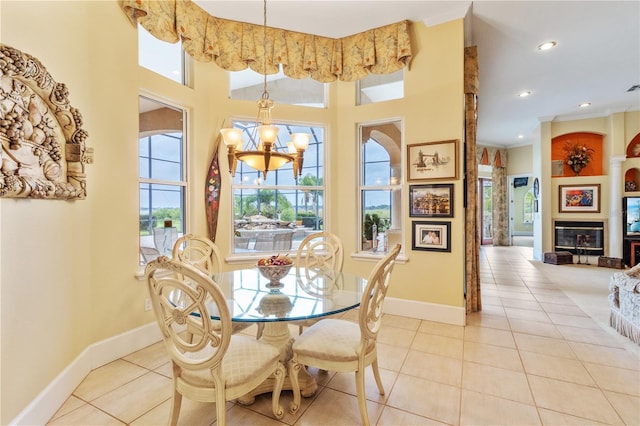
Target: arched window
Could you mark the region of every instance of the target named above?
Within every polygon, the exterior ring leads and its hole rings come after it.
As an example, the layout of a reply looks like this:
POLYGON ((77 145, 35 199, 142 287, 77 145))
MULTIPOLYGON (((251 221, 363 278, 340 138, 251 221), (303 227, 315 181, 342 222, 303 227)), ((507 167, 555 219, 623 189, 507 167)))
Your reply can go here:
POLYGON ((523 196, 523 223, 532 223, 534 216, 534 202, 535 198, 533 194, 533 189, 529 189, 523 196))
POLYGON ((359 246, 361 252, 367 252, 377 254, 384 254, 390 246, 401 240, 402 233, 401 218, 401 187, 402 179, 401 175, 402 153, 401 149, 402 121, 394 121, 360 125, 360 149, 359 158, 361 159, 359 188, 361 201, 360 205, 361 223, 360 232, 361 240, 359 246))

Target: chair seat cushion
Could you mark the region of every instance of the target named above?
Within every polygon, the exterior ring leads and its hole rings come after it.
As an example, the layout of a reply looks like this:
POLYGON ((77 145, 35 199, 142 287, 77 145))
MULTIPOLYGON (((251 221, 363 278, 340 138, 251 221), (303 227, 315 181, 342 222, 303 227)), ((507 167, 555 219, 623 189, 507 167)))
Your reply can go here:
MULTIPOLYGON (((223 359, 222 366, 224 376, 228 387, 232 387, 249 382, 261 375, 266 371, 273 371, 275 363, 281 354, 275 346, 255 340, 254 338, 242 335, 233 335, 228 350, 223 359)), ((213 381, 208 370, 189 370, 183 369, 182 374, 182 378, 194 385, 201 386, 211 385, 213 381)), ((209 347, 197 353, 188 354, 189 358, 196 359, 203 358, 206 352, 210 352, 213 350, 209 347)))
POLYGON ((353 322, 337 319, 325 319, 318 322, 304 331, 294 342, 292 348, 295 353, 305 356, 333 361, 352 361, 357 360, 357 349, 360 342, 360 332, 359 325, 353 322))

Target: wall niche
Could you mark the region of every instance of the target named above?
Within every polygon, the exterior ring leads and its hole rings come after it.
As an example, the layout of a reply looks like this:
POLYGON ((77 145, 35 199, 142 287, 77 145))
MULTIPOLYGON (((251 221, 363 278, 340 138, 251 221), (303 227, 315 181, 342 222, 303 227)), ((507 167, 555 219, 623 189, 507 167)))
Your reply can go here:
POLYGON ((625 192, 632 192, 639 191, 640 185, 640 169, 636 168, 629 168, 625 173, 625 192))
POLYGON ((551 148, 552 177, 564 177, 575 176, 574 172, 569 165, 566 164, 567 154, 567 148, 573 146, 585 146, 591 149, 591 160, 580 172, 579 176, 598 176, 603 174, 603 136, 599 134, 587 132, 575 132, 558 136, 552 139, 551 148))

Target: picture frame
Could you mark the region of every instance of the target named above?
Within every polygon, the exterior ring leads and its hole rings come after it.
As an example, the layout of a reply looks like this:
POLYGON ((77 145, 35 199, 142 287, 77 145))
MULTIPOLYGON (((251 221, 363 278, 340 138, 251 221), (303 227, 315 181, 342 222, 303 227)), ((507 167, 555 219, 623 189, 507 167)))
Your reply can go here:
POLYGON ((559 213, 571 213, 575 212, 586 213, 600 213, 600 184, 591 184, 587 185, 559 185, 559 213))
POLYGON ((407 145, 407 181, 430 180, 452 180, 458 178, 458 140, 445 140, 447 141, 430 142, 411 145, 407 145))
POLYGON ((410 217, 448 217, 452 218, 454 215, 453 184, 427 184, 423 185, 410 185, 409 190, 409 198, 410 202, 409 209, 409 213, 410 217))
POLYGON ((440 221, 412 221, 412 250, 451 252, 451 227, 450 222, 440 221))

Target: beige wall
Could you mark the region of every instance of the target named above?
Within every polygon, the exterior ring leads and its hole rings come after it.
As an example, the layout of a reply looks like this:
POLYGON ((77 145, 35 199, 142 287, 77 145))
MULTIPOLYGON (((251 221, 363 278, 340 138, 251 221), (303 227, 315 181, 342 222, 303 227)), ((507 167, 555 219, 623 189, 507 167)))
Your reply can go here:
MULTIPOLYGON (((87 144, 95 149, 95 163, 87 167, 88 199, 74 202, 65 201, 0 199, 0 272, 1 292, 0 319, 0 423, 6 424, 16 417, 35 397, 90 346, 154 321, 151 313, 142 309, 147 292, 144 282, 133 278, 138 266, 137 104, 140 93, 188 110, 190 206, 188 213, 191 232, 207 233, 203 208, 204 181, 219 127, 231 113, 251 117, 255 115, 255 102, 228 100, 226 73, 211 64, 194 63, 194 89, 186 88, 137 66, 137 34, 115 1, 55 1, 49 2, 1 1, 1 41, 41 60, 55 79, 68 85, 71 104, 82 112, 89 136, 87 144)), ((341 236, 348 254, 356 252, 356 123, 398 117, 404 121, 405 144, 463 138, 463 26, 461 20, 431 28, 417 22, 413 27, 416 55, 406 76, 405 100, 354 108, 355 92, 354 83, 337 83, 330 85, 330 106, 326 110, 278 105, 277 119, 328 124, 327 203, 331 208, 326 226, 341 236)), ((409 262, 397 266, 390 297, 457 307, 463 307, 463 238, 462 181, 460 177, 455 184, 455 216, 452 221, 452 253, 411 252, 411 222, 405 205, 403 246, 409 262)), ((232 232, 225 225, 231 218, 229 198, 220 211, 218 243, 227 254, 232 232)), ((346 257, 346 269, 366 275, 373 263, 346 257)), ((228 175, 223 172, 223 197, 230 197, 228 175)), ((226 155, 221 156, 221 170, 226 171, 226 155)))
POLYGON ((532 146, 530 145, 510 148, 508 150, 507 175, 511 176, 514 175, 530 174, 533 172, 532 151, 532 146))

